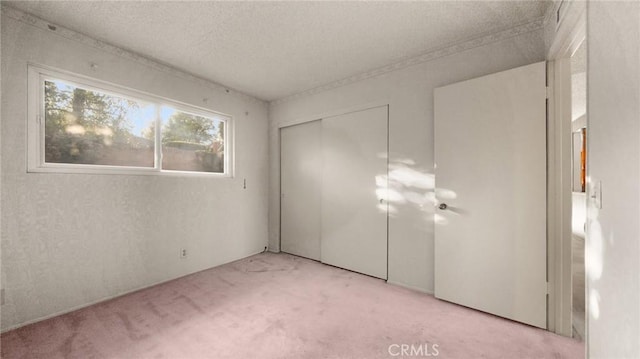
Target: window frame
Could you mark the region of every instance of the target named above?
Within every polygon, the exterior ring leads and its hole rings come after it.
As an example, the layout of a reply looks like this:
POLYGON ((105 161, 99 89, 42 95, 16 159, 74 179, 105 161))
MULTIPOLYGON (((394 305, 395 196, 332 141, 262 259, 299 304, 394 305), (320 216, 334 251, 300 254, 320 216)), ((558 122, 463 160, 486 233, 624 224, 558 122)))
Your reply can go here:
POLYGON ((233 177, 233 117, 230 115, 140 91, 93 78, 43 66, 29 63, 28 67, 27 154, 27 173, 69 173, 92 174, 147 175, 160 175, 196 177, 233 177), (45 85, 45 81, 55 81, 57 80, 88 90, 94 91, 138 102, 144 102, 154 105, 156 109, 155 118, 154 167, 146 167, 59 163, 45 163, 45 85), (163 106, 168 106, 178 111, 193 115, 216 119, 224 122, 224 173, 162 169, 162 121, 160 112, 163 106))

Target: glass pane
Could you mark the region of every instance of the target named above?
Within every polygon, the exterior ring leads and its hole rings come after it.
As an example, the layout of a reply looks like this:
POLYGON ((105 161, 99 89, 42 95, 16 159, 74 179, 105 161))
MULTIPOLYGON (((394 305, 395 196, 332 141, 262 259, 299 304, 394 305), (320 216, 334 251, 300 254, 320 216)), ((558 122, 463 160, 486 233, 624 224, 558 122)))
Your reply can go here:
POLYGON ((45 163, 82 164, 121 166, 154 167, 154 150, 155 136, 153 132, 155 113, 154 105, 80 88, 62 81, 45 81, 45 163))
POLYGON ((224 173, 224 121, 220 118, 198 116, 180 111, 164 105, 161 109, 162 127, 162 169, 169 170, 190 171, 224 173))

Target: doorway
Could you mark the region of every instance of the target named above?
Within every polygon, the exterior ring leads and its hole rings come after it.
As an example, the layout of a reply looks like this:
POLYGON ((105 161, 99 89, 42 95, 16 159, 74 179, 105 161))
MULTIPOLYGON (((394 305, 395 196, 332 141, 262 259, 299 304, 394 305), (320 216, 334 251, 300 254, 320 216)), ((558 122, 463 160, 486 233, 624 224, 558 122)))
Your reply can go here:
POLYGON ((549 286, 549 329, 558 334, 582 340, 588 325, 584 309, 589 307, 585 282, 585 246, 589 241, 584 229, 586 206, 585 190, 589 192, 588 170, 587 165, 589 136, 587 126, 586 75, 587 59, 586 22, 586 2, 558 2, 553 9, 553 16, 547 25, 549 36, 547 83, 549 88, 548 99, 548 187, 548 235, 549 251, 548 256, 549 286))
POLYGON ((585 336, 585 237, 586 211, 586 173, 588 132, 587 128, 586 65, 587 52, 586 47, 586 40, 582 42, 570 60, 571 74, 571 116, 572 166, 572 208, 571 263, 572 279, 571 277, 572 335, 575 339, 583 340, 585 336))

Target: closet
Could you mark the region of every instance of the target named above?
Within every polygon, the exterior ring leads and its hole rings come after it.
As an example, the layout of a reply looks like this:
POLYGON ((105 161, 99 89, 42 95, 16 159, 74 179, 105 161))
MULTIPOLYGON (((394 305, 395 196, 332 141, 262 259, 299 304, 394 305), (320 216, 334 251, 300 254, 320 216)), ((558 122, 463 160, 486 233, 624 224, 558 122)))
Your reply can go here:
POLYGON ((385 200, 387 185, 388 155, 388 105, 332 116, 280 129, 281 167, 281 251, 317 260, 332 265, 383 279, 387 279, 387 204, 385 200))

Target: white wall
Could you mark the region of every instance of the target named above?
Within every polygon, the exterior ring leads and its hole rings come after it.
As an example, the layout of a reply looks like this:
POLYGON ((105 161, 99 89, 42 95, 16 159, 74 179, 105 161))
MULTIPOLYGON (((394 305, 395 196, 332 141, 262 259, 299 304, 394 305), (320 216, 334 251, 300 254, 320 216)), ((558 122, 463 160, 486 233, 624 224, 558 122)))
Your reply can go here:
POLYGON ((572 192, 572 234, 585 239, 586 208, 586 194, 583 192, 572 192))
POLYGON ((588 4, 587 30, 588 54, 588 165, 589 186, 592 190, 595 183, 602 182, 602 209, 596 208, 594 201, 589 200, 588 216, 589 222, 586 245, 588 292, 588 354, 590 358, 640 358, 640 6, 638 2, 594 2, 588 4))
POLYGON ((156 283, 208 268, 262 251, 267 244, 268 138, 267 104, 217 87, 140 60, 100 48, 100 43, 88 44, 77 39, 71 40, 36 23, 28 24, 32 17, 19 22, 2 13, 2 149, 2 229, 2 287, 6 289, 6 303, 2 308, 2 330, 6 329, 156 283), (192 177, 61 174, 26 173, 27 81, 27 61, 47 65, 232 115, 235 127, 235 179, 192 177), (189 258, 179 259, 180 247, 188 248, 189 258), (95 71, 90 68, 90 62, 99 65, 95 71), (243 178, 247 178, 247 190, 243 189, 243 178))
MULTIPOLYGON (((405 162, 405 171, 423 179, 427 183, 433 180, 433 91, 436 87, 544 60, 544 42, 542 29, 533 31, 463 51, 322 92, 271 104, 270 109, 270 221, 269 246, 272 251, 279 251, 279 157, 278 128, 284 125, 305 120, 319 119, 323 114, 337 113, 342 110, 364 108, 371 104, 389 104, 389 135, 390 163, 397 166, 405 162)), ((389 223, 389 282, 395 283, 433 293, 434 243, 433 207, 429 202, 421 205, 408 202, 404 204, 396 204, 398 212, 391 216, 389 223)), ((425 196, 427 191, 407 185, 406 191, 425 196)))

